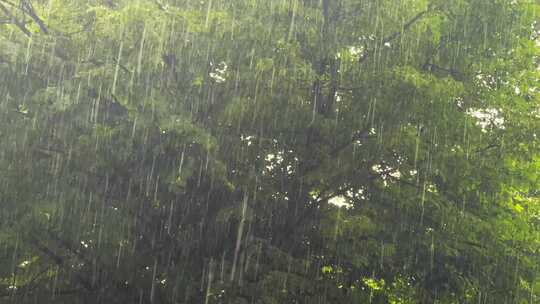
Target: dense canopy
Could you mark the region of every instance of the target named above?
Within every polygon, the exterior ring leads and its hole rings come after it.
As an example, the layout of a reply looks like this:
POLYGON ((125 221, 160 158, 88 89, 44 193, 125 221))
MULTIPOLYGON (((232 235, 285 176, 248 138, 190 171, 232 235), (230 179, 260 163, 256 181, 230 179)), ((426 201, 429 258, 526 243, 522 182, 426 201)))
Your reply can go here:
POLYGON ((540 4, 534 0, 9 0, 0 0, 0 303, 252 303, 263 304, 300 303, 431 303, 540 304, 540 4))

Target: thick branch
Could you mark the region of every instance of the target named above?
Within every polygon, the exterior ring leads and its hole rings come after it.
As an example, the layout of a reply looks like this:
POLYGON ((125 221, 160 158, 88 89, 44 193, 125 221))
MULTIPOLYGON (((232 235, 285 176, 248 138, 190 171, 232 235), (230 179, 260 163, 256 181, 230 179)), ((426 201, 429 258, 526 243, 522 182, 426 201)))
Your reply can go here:
POLYGON ((12 9, 18 9, 28 16, 38 25, 40 29, 43 33, 48 34, 49 32, 43 21, 36 13, 31 3, 27 1, 23 1, 22 5, 20 6, 8 1, 4 0, 0 0, 0 10, 4 12, 4 14, 12 21, 10 22, 14 24, 26 35, 30 37, 32 35, 30 31, 26 28, 25 23, 17 19, 12 13, 4 4, 6 4, 12 7, 12 9))
POLYGON ((24 1, 23 4, 23 11, 33 19, 40 28, 43 33, 48 34, 48 30, 43 21, 35 12, 34 8, 33 7, 29 1, 24 1))
POLYGON ((32 35, 30 31, 26 28, 25 24, 24 24, 17 19, 11 12, 12 11, 8 10, 0 1, 0 10, 11 20, 11 24, 12 23, 18 27, 26 36, 31 37, 32 35))

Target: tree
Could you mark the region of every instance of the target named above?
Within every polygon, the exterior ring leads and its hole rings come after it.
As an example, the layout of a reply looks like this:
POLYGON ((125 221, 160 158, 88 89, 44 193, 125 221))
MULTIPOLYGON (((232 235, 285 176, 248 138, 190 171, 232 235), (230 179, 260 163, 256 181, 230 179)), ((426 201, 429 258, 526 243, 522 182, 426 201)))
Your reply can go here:
POLYGON ((533 1, 488 0, 430 1, 251 1, 88 1, 73 0, 0 2, 4 23, 0 28, 0 89, 5 97, 0 104, 1 178, 0 290, 7 301, 25 304, 47 298, 51 303, 534 303, 540 298, 539 165, 538 25, 536 21, 540 7, 533 1))

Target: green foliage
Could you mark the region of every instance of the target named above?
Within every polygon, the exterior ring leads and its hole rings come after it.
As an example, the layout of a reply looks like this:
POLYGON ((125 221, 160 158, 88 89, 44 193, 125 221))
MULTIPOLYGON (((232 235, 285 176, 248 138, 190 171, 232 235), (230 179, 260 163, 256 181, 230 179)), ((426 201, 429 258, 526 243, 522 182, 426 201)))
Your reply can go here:
POLYGON ((172 0, 94 0, 0 1, 0 298, 10 303, 326 303, 536 303, 540 298, 540 174, 539 5, 533 0, 413 0, 354 1, 172 0))

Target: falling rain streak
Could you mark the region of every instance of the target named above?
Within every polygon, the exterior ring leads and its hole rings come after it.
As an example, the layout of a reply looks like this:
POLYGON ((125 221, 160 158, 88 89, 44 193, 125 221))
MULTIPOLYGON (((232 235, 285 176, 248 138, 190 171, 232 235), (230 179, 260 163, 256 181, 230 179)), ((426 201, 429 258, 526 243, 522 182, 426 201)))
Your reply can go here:
POLYGON ((390 1, 358 0, 106 0, 0 1, 0 260, 0 303, 152 303, 212 304, 253 303, 426 303, 531 304, 540 302, 540 89, 540 5, 532 0, 394 0, 390 1))

